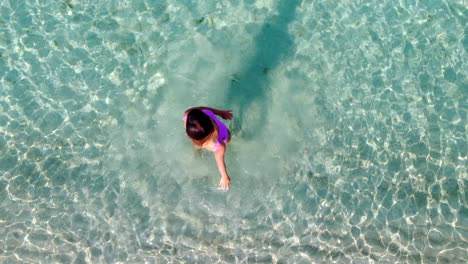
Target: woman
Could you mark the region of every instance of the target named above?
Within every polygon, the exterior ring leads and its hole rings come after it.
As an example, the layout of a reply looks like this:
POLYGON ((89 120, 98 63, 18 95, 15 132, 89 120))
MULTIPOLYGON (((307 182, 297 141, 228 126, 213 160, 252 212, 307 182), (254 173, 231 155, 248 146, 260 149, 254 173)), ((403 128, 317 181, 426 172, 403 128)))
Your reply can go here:
POLYGON ((220 188, 228 191, 230 183, 230 179, 225 167, 224 156, 227 144, 230 142, 230 132, 224 123, 217 119, 216 115, 228 120, 232 119, 232 115, 231 110, 219 110, 207 107, 194 107, 185 111, 183 119, 187 135, 195 146, 212 151, 215 157, 218 169, 221 175, 221 179, 219 185, 220 188))

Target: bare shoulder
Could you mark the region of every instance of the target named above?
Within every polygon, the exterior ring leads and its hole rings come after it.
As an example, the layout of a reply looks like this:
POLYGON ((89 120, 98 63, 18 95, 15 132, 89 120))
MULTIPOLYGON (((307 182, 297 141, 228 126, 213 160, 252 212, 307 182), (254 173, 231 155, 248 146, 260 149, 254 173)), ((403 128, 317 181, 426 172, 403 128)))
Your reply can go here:
POLYGON ((224 155, 224 154, 226 150, 226 144, 224 143, 220 143, 218 147, 214 153, 216 155, 224 155))

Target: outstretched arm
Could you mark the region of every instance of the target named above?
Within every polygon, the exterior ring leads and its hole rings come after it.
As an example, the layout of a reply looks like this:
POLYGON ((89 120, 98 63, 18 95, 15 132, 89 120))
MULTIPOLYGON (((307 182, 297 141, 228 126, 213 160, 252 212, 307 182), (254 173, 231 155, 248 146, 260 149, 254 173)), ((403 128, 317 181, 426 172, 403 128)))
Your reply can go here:
POLYGON ((224 159, 224 155, 226 150, 226 146, 224 144, 220 144, 218 148, 214 153, 218 169, 221 175, 221 179, 219 185, 220 188, 224 190, 229 190, 230 181, 230 177, 228 175, 225 164, 224 159))
POLYGON ((232 119, 232 110, 220 110, 208 107, 201 106, 199 107, 194 107, 189 109, 185 111, 184 115, 185 117, 188 113, 189 112, 194 109, 205 110, 203 109, 209 110, 215 114, 216 115, 220 116, 221 118, 229 120, 232 119))

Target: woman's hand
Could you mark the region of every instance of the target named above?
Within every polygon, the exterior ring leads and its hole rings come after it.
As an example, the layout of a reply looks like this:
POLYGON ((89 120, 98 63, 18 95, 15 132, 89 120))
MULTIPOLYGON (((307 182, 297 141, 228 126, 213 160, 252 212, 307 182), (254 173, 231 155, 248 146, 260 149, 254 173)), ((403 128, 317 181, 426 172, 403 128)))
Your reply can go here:
POLYGON ((219 110, 219 116, 226 120, 231 120, 233 116, 232 111, 233 110, 219 110))
POLYGON ((222 177, 220 181, 219 186, 221 189, 226 191, 229 190, 230 180, 229 176, 225 177, 222 177))

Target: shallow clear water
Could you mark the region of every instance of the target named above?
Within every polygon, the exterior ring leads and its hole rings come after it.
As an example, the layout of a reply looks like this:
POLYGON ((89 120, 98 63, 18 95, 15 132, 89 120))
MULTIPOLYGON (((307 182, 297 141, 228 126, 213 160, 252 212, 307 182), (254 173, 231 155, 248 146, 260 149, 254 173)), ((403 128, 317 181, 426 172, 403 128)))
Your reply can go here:
POLYGON ((0 263, 394 263, 465 263, 468 258, 467 85, 467 8, 464 0, 396 1, 326 1, 261 0, 239 1, 166 1, 162 0, 94 1, 0 0, 0 263), (237 119, 228 123, 234 135, 225 160, 233 182, 228 193, 216 189, 219 178, 211 152, 196 153, 185 138, 181 117, 185 109, 199 105, 233 109, 237 119))

